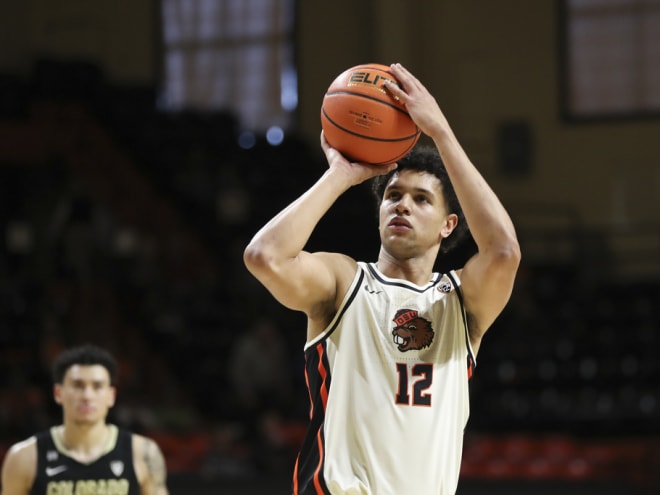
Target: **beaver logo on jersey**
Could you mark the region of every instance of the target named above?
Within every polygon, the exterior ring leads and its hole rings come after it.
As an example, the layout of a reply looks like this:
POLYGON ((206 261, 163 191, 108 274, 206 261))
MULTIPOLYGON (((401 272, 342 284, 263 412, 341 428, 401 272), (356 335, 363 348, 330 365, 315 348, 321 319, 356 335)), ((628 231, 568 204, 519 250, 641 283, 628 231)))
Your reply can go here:
POLYGON ((419 317, 418 311, 411 309, 402 309, 397 311, 393 320, 396 325, 392 331, 393 339, 394 343, 398 345, 398 350, 404 352, 410 350, 420 350, 430 346, 434 337, 434 332, 431 326, 431 322, 423 318, 419 317))

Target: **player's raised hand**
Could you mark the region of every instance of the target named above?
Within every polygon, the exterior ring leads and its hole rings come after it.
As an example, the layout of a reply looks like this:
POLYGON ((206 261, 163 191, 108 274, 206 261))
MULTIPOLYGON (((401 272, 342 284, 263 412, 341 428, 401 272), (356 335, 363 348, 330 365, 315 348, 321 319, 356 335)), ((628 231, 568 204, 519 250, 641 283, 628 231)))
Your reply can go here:
POLYGON ((408 70, 399 63, 395 63, 390 66, 391 70, 401 85, 400 87, 393 83, 386 81, 385 86, 395 97, 400 99, 405 105, 408 112, 419 128, 426 134, 432 136, 440 129, 448 125, 446 120, 435 98, 419 80, 408 70))

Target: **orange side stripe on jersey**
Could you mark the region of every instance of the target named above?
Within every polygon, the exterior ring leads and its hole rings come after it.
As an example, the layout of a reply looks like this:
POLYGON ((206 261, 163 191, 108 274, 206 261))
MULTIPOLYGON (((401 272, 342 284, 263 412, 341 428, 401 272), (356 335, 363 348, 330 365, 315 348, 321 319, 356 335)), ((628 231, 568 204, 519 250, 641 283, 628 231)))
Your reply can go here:
POLYGON ((317 440, 319 456, 319 462, 314 474, 314 484, 317 494, 322 495, 324 494, 323 490, 320 483, 319 477, 322 466, 323 466, 324 454, 323 444, 321 436, 321 430, 319 430, 317 434, 317 440))
POLYGON ((297 456, 296 461, 294 466, 293 487, 293 495, 299 495, 298 476, 298 463, 299 459, 297 456))
POLYGON ((313 418, 314 410, 314 402, 312 398, 312 395, 309 381, 309 377, 306 366, 304 370, 304 375, 310 403, 310 411, 309 415, 311 420, 313 418))
POLYGON ((323 358, 324 348, 322 344, 318 344, 317 347, 317 351, 319 355, 318 370, 320 375, 322 379, 322 383, 320 391, 322 399, 324 412, 326 410, 327 404, 328 393, 327 384, 327 371, 323 365, 323 358))

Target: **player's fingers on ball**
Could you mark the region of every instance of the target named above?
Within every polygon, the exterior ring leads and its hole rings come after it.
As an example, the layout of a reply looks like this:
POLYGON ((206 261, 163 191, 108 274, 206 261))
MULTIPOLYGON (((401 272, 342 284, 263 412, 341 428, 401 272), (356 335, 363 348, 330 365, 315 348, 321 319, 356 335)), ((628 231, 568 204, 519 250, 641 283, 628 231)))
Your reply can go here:
POLYGON ((410 78, 412 75, 404 66, 399 63, 396 63, 391 65, 391 69, 398 74, 396 76, 406 79, 410 78))
POLYGON ((419 87, 420 83, 418 79, 407 69, 401 64, 397 63, 392 65, 398 73, 397 77, 402 83, 407 90, 411 90, 419 87))
POLYGON ((386 80, 384 83, 385 88, 395 96, 400 98, 401 97, 406 94, 405 93, 402 88, 392 81, 386 80))

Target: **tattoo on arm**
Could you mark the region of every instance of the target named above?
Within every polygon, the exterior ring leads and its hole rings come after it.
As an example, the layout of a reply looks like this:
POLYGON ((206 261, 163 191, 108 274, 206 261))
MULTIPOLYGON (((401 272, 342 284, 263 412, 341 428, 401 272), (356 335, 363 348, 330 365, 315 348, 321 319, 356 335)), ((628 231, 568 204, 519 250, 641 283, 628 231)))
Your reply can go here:
POLYGON ((166 466, 164 457, 158 445, 151 438, 146 440, 144 452, 144 460, 148 475, 149 480, 155 495, 167 495, 168 493, 166 485, 166 466))

